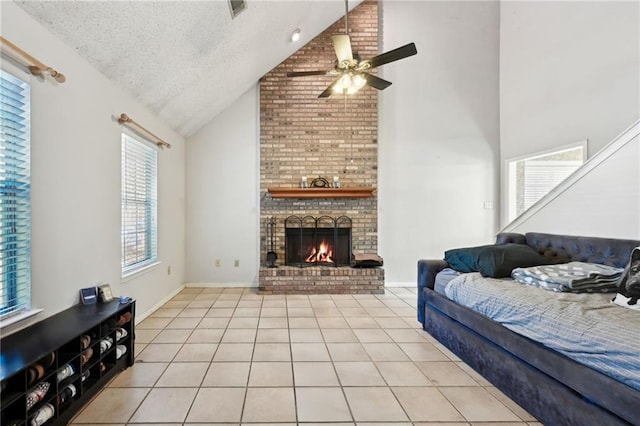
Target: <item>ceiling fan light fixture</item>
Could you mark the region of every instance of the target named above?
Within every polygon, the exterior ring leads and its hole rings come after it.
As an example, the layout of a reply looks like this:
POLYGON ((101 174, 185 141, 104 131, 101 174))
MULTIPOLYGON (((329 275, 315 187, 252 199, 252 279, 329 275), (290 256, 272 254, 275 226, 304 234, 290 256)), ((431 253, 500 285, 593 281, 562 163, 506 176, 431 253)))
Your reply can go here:
POLYGON ((357 92, 366 85, 366 79, 362 75, 358 74, 348 73, 344 73, 336 82, 333 87, 333 92, 337 94, 347 94, 351 95, 357 92))

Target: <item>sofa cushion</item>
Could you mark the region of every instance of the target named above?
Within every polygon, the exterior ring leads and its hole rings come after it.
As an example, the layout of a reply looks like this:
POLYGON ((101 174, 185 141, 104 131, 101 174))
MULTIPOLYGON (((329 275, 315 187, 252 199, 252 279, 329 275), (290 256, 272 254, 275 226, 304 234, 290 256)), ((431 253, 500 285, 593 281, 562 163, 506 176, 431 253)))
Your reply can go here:
POLYGON ((527 245, 521 244, 509 243, 500 245, 491 245, 457 249, 449 250, 445 253, 445 259, 452 269, 462 273, 475 272, 480 272, 482 276, 496 278, 510 277, 512 270, 519 267, 528 267, 542 265, 551 263, 551 261, 538 253, 534 249, 527 245))

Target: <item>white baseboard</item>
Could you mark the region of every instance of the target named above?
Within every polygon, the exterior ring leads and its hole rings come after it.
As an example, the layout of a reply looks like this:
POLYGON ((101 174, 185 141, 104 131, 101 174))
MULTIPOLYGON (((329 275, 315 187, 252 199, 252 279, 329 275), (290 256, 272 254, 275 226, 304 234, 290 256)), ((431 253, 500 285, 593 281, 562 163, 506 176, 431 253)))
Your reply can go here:
POLYGON ((185 288, 184 284, 173 291, 160 301, 144 313, 140 314, 136 314, 136 319, 135 324, 137 325, 152 314, 185 288))
POLYGON ((185 283, 185 287, 192 287, 213 288, 257 288, 259 284, 255 283, 185 283))
POLYGON ((385 281, 385 287, 415 287, 417 286, 417 282, 393 282, 385 281))

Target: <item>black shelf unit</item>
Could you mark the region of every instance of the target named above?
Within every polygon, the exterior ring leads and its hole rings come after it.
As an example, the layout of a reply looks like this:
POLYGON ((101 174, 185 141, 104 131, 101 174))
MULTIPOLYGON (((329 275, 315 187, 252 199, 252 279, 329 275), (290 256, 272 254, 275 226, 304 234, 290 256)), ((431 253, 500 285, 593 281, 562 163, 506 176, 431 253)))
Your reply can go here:
POLYGON ((8 336, 0 339, 0 382, 2 386, 0 397, 1 411, 0 418, 3 425, 27 426, 41 407, 51 404, 55 413, 44 425, 66 425, 93 396, 117 374, 134 363, 135 317, 135 300, 121 304, 117 299, 110 302, 87 305, 76 305, 8 336), (49 388, 42 398, 28 410, 26 401, 32 389, 43 382, 49 382, 49 388), (58 375, 69 364, 74 372, 58 381, 58 375), (100 342, 108 337, 113 343, 101 353, 100 342), (126 335, 117 341, 116 328, 123 328, 126 335), (126 346, 126 351, 118 357, 118 345, 126 346), (85 335, 91 339, 88 343, 85 335))

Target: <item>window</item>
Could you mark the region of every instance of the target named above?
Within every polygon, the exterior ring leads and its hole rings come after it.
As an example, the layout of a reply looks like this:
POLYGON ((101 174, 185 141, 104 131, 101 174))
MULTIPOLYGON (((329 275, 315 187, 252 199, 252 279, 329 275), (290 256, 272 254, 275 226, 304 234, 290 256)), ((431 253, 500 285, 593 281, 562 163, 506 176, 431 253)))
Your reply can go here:
POLYGON ((1 277, 0 296, 0 319, 29 310, 30 306, 31 267, 30 260, 30 84, 0 69, 0 250, 0 273, 1 277))
POLYGON ((584 162, 587 150, 586 142, 559 150, 532 155, 525 158, 508 161, 508 221, 510 222, 523 213, 581 166, 584 162))
POLYGON ((122 246, 121 263, 123 275, 128 275, 157 261, 157 149, 144 141, 123 132, 121 153, 122 157, 122 213, 121 230, 122 246))

